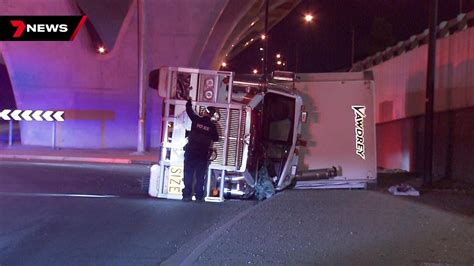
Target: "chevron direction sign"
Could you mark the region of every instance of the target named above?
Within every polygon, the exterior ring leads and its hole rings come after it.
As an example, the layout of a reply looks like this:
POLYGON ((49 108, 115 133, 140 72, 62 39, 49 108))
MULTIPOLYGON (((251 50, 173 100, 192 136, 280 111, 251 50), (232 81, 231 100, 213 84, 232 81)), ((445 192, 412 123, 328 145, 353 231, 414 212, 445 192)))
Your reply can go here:
POLYGON ((56 121, 60 122, 64 121, 63 114, 64 116, 64 111, 47 111, 35 110, 37 111, 29 110, 15 110, 5 109, 0 112, 0 119, 6 120, 25 121, 43 121, 52 122, 56 121))

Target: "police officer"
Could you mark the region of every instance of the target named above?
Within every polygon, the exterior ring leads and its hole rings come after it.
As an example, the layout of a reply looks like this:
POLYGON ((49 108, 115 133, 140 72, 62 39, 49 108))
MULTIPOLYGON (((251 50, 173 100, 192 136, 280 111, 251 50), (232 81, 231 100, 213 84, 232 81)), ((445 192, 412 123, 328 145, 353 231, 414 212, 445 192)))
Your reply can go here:
POLYGON ((203 201, 204 197, 204 182, 208 167, 209 149, 213 141, 218 141, 219 136, 215 124, 210 120, 216 110, 214 107, 207 107, 202 117, 198 116, 192 109, 191 99, 189 96, 186 106, 186 111, 192 122, 192 126, 188 138, 188 142, 185 148, 184 161, 184 184, 185 186, 182 192, 183 201, 190 201, 192 197, 193 187, 192 188, 194 174, 196 178, 195 195, 197 201, 203 201))

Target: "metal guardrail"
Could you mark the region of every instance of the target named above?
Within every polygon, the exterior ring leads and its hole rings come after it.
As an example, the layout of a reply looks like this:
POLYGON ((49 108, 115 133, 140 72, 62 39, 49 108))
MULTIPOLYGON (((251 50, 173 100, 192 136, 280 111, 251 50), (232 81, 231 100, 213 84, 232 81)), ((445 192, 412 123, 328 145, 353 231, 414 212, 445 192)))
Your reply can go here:
POLYGON ((0 120, 9 121, 8 136, 8 145, 12 147, 14 140, 14 121, 21 121, 28 122, 30 121, 51 122, 51 148, 56 150, 57 144, 58 122, 64 122, 66 118, 68 121, 75 120, 90 120, 99 121, 103 123, 108 120, 115 120, 115 112, 108 110, 75 110, 53 111, 14 110, 6 109, 0 111, 0 120))
MULTIPOLYGON (((421 34, 411 36, 408 40, 398 42, 396 45, 389 47, 382 52, 378 52, 374 55, 353 64, 350 70, 352 72, 356 72, 365 70, 382 63, 392 58, 414 49, 420 46, 428 43, 428 37, 429 29, 425 29, 421 34)), ((437 38, 443 38, 451 35, 457 32, 462 31, 474 25, 474 11, 466 13, 461 13, 455 18, 448 21, 442 21, 437 28, 437 38)))
POLYGON ((41 121, 52 122, 52 140, 51 145, 54 150, 56 148, 56 144, 57 122, 60 121, 60 122, 64 121, 63 114, 64 116, 64 111, 49 111, 35 110, 37 111, 29 110, 15 110, 5 109, 0 112, 0 119, 3 120, 9 121, 9 128, 8 145, 11 146, 13 145, 13 132, 14 126, 13 121, 41 121))
MULTIPOLYGON (((9 120, 8 127, 8 146, 13 146, 14 140, 14 122, 13 120, 9 120)), ((53 121, 52 124, 51 144, 51 148, 54 149, 56 148, 57 130, 57 121, 53 121)))

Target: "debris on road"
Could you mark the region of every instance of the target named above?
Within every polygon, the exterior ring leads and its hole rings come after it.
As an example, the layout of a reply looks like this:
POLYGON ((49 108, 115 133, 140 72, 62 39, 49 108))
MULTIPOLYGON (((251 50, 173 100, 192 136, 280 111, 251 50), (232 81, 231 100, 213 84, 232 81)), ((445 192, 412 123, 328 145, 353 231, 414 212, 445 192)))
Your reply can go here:
POLYGON ((275 194, 275 189, 270 176, 268 172, 267 167, 265 164, 264 166, 262 166, 258 173, 258 178, 257 182, 255 186, 255 195, 258 200, 262 200, 267 199, 271 197, 275 194))
POLYGON ((418 196, 420 195, 419 191, 418 191, 410 185, 405 183, 402 183, 402 184, 391 186, 388 190, 391 194, 399 196, 418 196))

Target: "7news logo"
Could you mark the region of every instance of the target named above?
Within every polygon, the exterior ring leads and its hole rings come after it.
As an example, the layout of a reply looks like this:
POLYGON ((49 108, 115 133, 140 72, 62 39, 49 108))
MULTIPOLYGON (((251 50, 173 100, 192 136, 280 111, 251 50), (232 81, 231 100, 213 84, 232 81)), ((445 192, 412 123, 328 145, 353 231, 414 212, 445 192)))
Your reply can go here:
POLYGON ((0 16, 0 41, 72 41, 75 37, 86 19, 86 16, 0 16))

